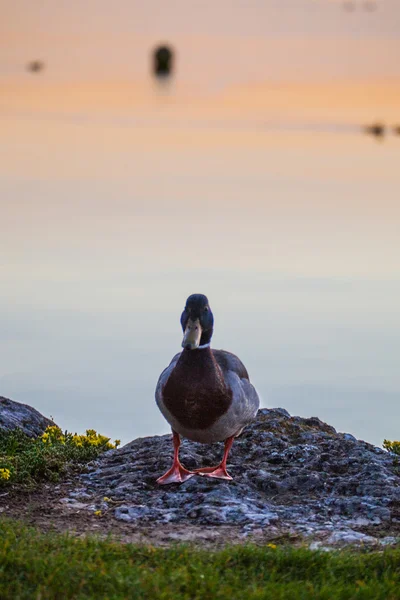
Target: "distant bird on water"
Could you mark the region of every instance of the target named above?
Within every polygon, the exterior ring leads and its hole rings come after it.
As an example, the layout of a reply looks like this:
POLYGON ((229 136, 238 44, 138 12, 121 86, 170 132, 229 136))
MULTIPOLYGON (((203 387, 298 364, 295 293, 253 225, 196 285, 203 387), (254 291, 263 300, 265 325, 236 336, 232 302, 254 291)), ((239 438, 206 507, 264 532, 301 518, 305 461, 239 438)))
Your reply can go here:
POLYGON ((29 62, 27 66, 27 70, 33 73, 37 73, 43 70, 45 65, 43 64, 45 63, 39 60, 35 60, 30 62, 29 62))
POLYGON ((382 123, 377 122, 366 126, 364 128, 364 132, 370 135, 372 135, 378 138, 383 138, 386 132, 386 128, 384 124, 382 123))
POLYGON ((173 51, 169 46, 165 45, 161 45, 156 48, 153 53, 153 71, 156 76, 167 76, 171 74, 173 70, 173 65, 174 55, 173 51))
POLYGON ((207 297, 202 294, 193 294, 188 298, 180 320, 184 335, 182 343, 183 351, 174 356, 170 364, 161 374, 157 384, 155 396, 158 407, 171 426, 173 435, 174 456, 172 467, 156 481, 160 484, 181 483, 198 474, 208 477, 232 480, 227 470, 227 459, 234 440, 242 431, 244 427, 254 420, 259 406, 259 397, 249 378, 246 368, 237 356, 227 351, 210 349, 210 345, 213 332, 214 319, 207 297), (192 441, 208 444, 224 441, 225 447, 221 463, 214 467, 209 467, 188 471, 179 461, 180 435, 192 441))

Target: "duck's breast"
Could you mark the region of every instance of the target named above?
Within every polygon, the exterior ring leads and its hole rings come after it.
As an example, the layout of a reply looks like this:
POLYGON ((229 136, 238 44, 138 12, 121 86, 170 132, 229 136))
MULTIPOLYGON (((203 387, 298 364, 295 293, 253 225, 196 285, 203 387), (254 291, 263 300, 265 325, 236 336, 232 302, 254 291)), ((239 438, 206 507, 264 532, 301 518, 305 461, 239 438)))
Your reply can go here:
POLYGON ((238 435, 245 426, 253 420, 257 412, 259 404, 257 392, 248 380, 247 372, 239 369, 239 373, 225 368, 223 373, 219 368, 220 378, 219 382, 207 377, 200 373, 187 379, 181 376, 176 368, 180 355, 177 355, 161 375, 156 390, 156 400, 160 410, 173 429, 188 439, 203 443, 212 443, 223 440, 233 435, 238 435))
POLYGON ((226 384, 221 370, 213 359, 212 354, 209 358, 202 352, 201 359, 197 357, 193 363, 188 365, 185 357, 177 362, 172 370, 163 379, 165 380, 160 391, 160 402, 168 413, 173 416, 180 426, 186 429, 203 430, 209 429, 216 421, 228 411, 232 401, 232 392, 226 384))

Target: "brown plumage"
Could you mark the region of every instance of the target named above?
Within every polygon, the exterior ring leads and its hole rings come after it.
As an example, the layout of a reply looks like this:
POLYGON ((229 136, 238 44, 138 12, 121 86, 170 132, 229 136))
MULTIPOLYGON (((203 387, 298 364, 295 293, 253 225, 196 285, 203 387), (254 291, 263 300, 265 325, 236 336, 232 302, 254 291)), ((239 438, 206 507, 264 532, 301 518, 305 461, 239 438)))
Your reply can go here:
MULTIPOLYGON (((211 427, 229 408, 232 401, 232 392, 225 383, 223 375, 223 370, 216 359, 215 352, 208 349, 193 351, 187 350, 182 352, 176 365, 163 389, 163 398, 165 406, 183 427, 202 430, 211 427), (190 368, 190 380, 185 376, 190 368)), ((216 351, 220 361, 224 362, 221 351, 216 351)))

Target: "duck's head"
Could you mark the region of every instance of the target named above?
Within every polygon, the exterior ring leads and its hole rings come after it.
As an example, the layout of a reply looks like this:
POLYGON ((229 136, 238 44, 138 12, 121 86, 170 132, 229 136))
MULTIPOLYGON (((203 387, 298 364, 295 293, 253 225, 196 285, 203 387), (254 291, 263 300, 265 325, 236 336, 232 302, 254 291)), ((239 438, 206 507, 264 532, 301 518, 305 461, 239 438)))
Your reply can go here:
POLYGON ((213 328, 214 318, 206 296, 202 294, 194 294, 188 297, 184 310, 181 316, 181 323, 184 334, 182 345, 183 349, 193 350, 210 343, 213 332, 213 328))

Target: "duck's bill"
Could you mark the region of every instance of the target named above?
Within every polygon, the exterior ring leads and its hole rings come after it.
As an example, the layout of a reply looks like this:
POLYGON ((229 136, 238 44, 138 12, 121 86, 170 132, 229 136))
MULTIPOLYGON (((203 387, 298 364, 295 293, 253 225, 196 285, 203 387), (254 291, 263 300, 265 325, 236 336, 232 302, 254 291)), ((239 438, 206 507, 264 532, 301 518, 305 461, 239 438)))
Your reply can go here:
POLYGON ((185 329, 182 344, 183 348, 192 350, 198 348, 200 344, 201 335, 202 333, 202 329, 200 323, 198 319, 194 321, 191 319, 189 319, 185 329))

